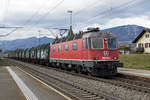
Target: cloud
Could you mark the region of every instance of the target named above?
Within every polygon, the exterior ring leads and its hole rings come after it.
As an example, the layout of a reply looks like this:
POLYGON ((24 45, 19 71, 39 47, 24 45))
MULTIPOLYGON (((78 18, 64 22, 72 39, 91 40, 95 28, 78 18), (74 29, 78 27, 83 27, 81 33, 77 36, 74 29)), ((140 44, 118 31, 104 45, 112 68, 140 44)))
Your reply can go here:
MULTIPOLYGON (((53 8, 62 0, 0 0, 0 7, 1 5, 0 14, 0 23, 3 24, 11 26, 22 26, 26 27, 15 32, 11 35, 7 37, 3 38, 0 38, 2 40, 15 39, 20 38, 24 38, 33 36, 37 36, 38 30, 43 30, 42 32, 46 34, 49 32, 41 27, 48 27, 67 28, 69 25, 69 15, 66 11, 71 10, 73 11, 73 27, 75 31, 75 32, 89 26, 98 26, 103 27, 100 29, 107 28, 127 24, 135 24, 144 26, 148 27, 149 26, 150 12, 149 13, 150 5, 149 7, 150 0, 114 0, 101 0, 65 0, 58 6, 54 9, 53 8), (50 13, 45 16, 45 14, 49 11, 50 13), (29 23, 25 24, 28 20, 29 19, 29 23), (96 19, 92 17, 97 16, 96 19), (87 21, 90 19, 89 23, 87 21)), ((0 34, 4 34, 4 30, 0 30, 0 34)), ((10 29, 6 30, 5 29, 6 33, 10 31, 10 29)))
MULTIPOLYGON (((24 29, 19 29, 16 31, 10 34, 9 36, 5 37, 0 37, 0 40, 8 40, 21 39, 31 37, 38 37, 39 39, 39 35, 41 37, 47 36, 48 37, 53 37, 54 38, 52 34, 55 34, 51 32, 46 29, 40 28, 33 28, 29 30, 28 28, 22 28, 24 29), (40 34, 39 32, 40 30, 40 34)), ((7 34, 7 33, 12 31, 14 29, 7 29, 7 31, 5 30, 3 30, 3 34, 7 34)))

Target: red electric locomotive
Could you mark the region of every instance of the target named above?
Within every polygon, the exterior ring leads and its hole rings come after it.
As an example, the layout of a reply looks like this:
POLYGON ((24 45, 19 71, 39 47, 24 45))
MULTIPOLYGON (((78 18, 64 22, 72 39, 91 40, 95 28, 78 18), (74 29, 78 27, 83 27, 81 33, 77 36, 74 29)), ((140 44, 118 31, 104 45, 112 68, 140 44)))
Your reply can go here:
POLYGON ((86 32, 81 32, 78 34, 74 35, 72 32, 72 30, 70 30, 68 36, 59 39, 57 38, 50 46, 50 56, 49 60, 52 65, 55 66, 65 69, 73 70, 77 72, 85 72, 95 76, 111 76, 116 74, 117 72, 117 67, 118 67, 123 64, 120 64, 119 61, 119 57, 117 45, 118 45, 116 36, 110 33, 104 32, 99 32, 101 31, 97 28, 92 28, 94 29, 90 29, 86 32))

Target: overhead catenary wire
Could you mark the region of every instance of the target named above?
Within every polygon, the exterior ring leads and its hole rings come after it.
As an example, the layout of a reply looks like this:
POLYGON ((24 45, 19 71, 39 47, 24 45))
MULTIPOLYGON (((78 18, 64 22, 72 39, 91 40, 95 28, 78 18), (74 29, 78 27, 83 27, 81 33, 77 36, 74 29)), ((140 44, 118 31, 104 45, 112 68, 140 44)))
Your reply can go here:
MULTIPOLYGON (((4 16, 4 21, 3 19, 4 25, 3 29, 4 28, 15 28, 13 31, 9 32, 4 35, 0 35, 0 37, 5 37, 13 33, 14 32, 15 32, 19 29, 21 28, 17 27, 9 27, 5 26, 5 24, 7 20, 6 20, 9 8, 8 8, 10 1, 8 0, 6 0, 6 8, 4 16)), ((34 17, 39 13, 40 9, 44 8, 43 7, 46 3, 45 1, 38 10, 28 19, 27 20, 24 25, 29 24, 27 23, 31 23, 30 22, 33 18, 34 17)), ((1 28, 2 28, 2 27, 1 26, 1 28)), ((22 28, 23 28, 23 27, 22 26, 22 28)))
MULTIPOLYGON (((124 9, 130 7, 128 6, 135 4, 133 3, 139 0, 131 0, 118 6, 112 8, 112 7, 109 9, 102 11, 96 15, 92 17, 88 18, 90 19, 85 19, 87 20, 82 23, 83 24, 87 24, 92 21, 99 17, 101 18, 106 18, 104 17, 109 16, 108 13, 111 12, 111 13, 116 11, 124 9), (100 17, 100 16, 101 16, 102 17, 100 17)), ((78 24, 73 25, 75 26, 78 24)), ((80 26, 80 28, 81 28, 81 27, 80 26)))
MULTIPOLYGON (((49 8, 47 12, 42 16, 41 16, 35 24, 33 24, 34 26, 38 25, 40 21, 44 19, 48 14, 49 16, 49 13, 52 13, 58 6, 64 2, 64 0, 62 0, 56 4, 53 8, 49 8)), ((28 30, 28 31, 32 29, 34 27, 30 27, 28 30)))
MULTIPOLYGON (((56 4, 52 9, 49 8, 48 12, 47 12, 42 16, 41 16, 39 20, 35 23, 36 25, 39 24, 40 21, 50 13, 56 9, 61 3, 63 3, 64 0, 62 0, 56 4)), ((38 10, 26 21, 25 25, 29 23, 32 19, 35 15, 36 17, 36 13, 37 15, 38 13, 40 9, 38 10)), ((18 30, 20 28, 17 28, 13 30, 12 31, 7 33, 4 35, 0 35, 0 37, 5 37, 18 30)), ((32 28, 31 26, 30 29, 28 31, 32 28)))
MULTIPOLYGON (((57 8, 64 0, 62 0, 56 4, 51 10, 50 7, 47 13, 46 13, 42 16, 41 16, 39 20, 35 23, 36 25, 40 23, 39 22, 51 12, 57 8)), ((27 23, 31 22, 32 18, 38 14, 40 10, 41 8, 42 10, 42 5, 30 18, 26 21, 24 25, 29 24, 27 23)), ((16 30, 11 32, 7 33, 6 35, 1 35, 4 36, 8 36, 9 34, 10 33, 12 33, 18 30, 20 28, 16 28, 16 30)), ((45 4, 46 3, 43 3, 43 7, 45 4)), ((31 26, 30 28, 32 28, 31 26)), ((28 29, 28 31, 29 31, 29 30, 28 29)))
MULTIPOLYGON (((96 3, 100 0, 96 0, 95 2, 88 5, 82 8, 77 11, 76 11, 73 13, 74 17, 75 17, 80 14, 80 13, 84 11, 85 12, 84 10, 88 10, 87 9, 87 6, 89 10, 89 8, 93 8, 96 7, 100 5, 99 3, 96 3), (93 7, 93 5, 94 5, 94 6, 93 7)), ((76 20, 75 18, 74 20, 76 20)))
POLYGON ((10 0, 6 0, 5 3, 4 17, 3 20, 3 26, 0 26, 0 29, 9 29, 7 28, 11 29, 9 28, 15 28, 9 32, 6 33, 2 35, 0 35, 0 37, 6 37, 13 33, 14 32, 15 32, 19 29, 24 27, 21 27, 9 26, 8 27, 7 22, 9 11, 10 7, 9 9, 10 4, 10 0))
MULTIPOLYGON (((34 25, 34 26, 40 23, 42 19, 43 20, 49 13, 53 12, 53 10, 54 10, 65 0, 62 0, 56 4, 52 9, 49 9, 49 11, 39 18, 39 19, 34 25)), ((108 12, 102 12, 104 13, 99 13, 88 20, 87 19, 86 23, 90 22, 96 18, 100 16, 106 16, 106 13, 108 12)), ((32 21, 33 17, 39 12, 37 10, 37 13, 36 13, 30 17, 29 21, 28 19, 29 22, 32 21)), ((117 8, 111 8, 106 10, 110 12, 110 11, 113 12, 111 11, 117 8)), ((124 7, 122 5, 126 5, 127 4, 123 4, 121 5, 119 6, 124 7)), ((133 1, 138 1, 136 0, 132 0, 131 4, 133 1)), ((32 28, 32 27, 33 26, 29 27, 32 28)), ((127 3, 128 3, 128 2, 127 1, 127 3)))
POLYGON ((62 37, 68 30, 69 32, 69 29, 63 28, 45 28, 51 33, 53 33, 51 35, 56 38, 56 37, 61 36, 62 37), (51 31, 53 30, 58 30, 59 32, 59 33, 51 31))
POLYGON ((50 7, 46 13, 38 19, 38 21, 28 28, 28 32, 29 31, 32 29, 34 29, 32 28, 39 24, 40 21, 44 19, 48 14, 49 16, 49 13, 52 13, 58 6, 64 2, 64 0, 62 0, 59 2, 54 6, 53 7, 53 8, 50 7), (34 25, 34 26, 33 27, 33 25, 34 25))
POLYGON ((19 28, 16 28, 11 31, 3 35, 0 35, 0 37, 6 37, 17 30, 19 28))
MULTIPOLYGON (((47 2, 46 2, 42 3, 42 4, 38 10, 32 15, 27 19, 23 26, 24 26, 30 23, 33 18, 38 14, 43 7, 45 7, 45 4, 47 4, 47 2)), ((14 30, 10 32, 5 35, 0 36, 1 37, 5 37, 17 31, 19 28, 18 28, 14 29, 14 30)), ((23 27, 22 26, 22 28, 23 28, 23 27)))
MULTIPOLYGON (((28 18, 24 24, 24 26, 30 23, 35 16, 38 15, 41 10, 42 9, 44 9, 42 8, 46 6, 44 5, 48 3, 46 2, 42 3, 42 4, 37 11, 28 18)), ((48 1, 49 0, 47 0, 47 1, 48 1)))
MULTIPOLYGON (((44 19, 48 14, 49 16, 49 13, 52 13, 58 6, 64 2, 64 0, 62 0, 56 4, 53 8, 49 8, 47 12, 42 16, 38 19, 39 20, 35 22, 37 23, 33 24, 34 26, 38 25, 40 21, 44 19)), ((31 26, 31 28, 32 28, 32 27, 31 26)))
POLYGON ((7 20, 9 9, 10 0, 5 0, 5 8, 4 12, 3 25, 5 26, 7 22, 7 20))
POLYGON ((113 8, 112 7, 109 9, 105 11, 103 11, 99 13, 91 18, 87 19, 86 23, 87 22, 89 22, 102 15, 104 15, 109 12, 112 12, 114 9, 119 10, 120 8, 124 9, 128 7, 129 5, 133 5, 131 4, 135 2, 139 0, 132 0, 128 2, 127 2, 113 8))
POLYGON ((85 10, 87 10, 87 8, 88 6, 88 9, 91 8, 97 7, 99 4, 100 3, 95 3, 100 0, 95 0, 97 1, 85 7, 81 8, 81 9, 74 13, 74 15, 77 15, 85 10), (93 6, 94 4, 94 7, 93 6))

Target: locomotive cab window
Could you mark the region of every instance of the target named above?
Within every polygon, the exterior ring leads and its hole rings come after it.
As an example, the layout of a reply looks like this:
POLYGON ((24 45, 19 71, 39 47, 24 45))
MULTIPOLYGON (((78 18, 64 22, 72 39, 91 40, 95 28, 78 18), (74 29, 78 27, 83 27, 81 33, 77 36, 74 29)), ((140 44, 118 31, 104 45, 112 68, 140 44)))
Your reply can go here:
POLYGON ((104 47, 104 42, 102 38, 92 38, 92 48, 95 49, 103 49, 104 47))
POLYGON ((91 48, 91 38, 87 38, 86 41, 86 48, 89 49, 91 48))
POLYGON ((83 40, 82 43, 83 46, 81 47, 85 48, 85 40, 83 40))
POLYGON ((60 45, 58 47, 58 51, 61 51, 62 49, 60 45))
POLYGON ((54 45, 53 50, 54 53, 56 51, 56 47, 54 45))
POLYGON ((117 40, 114 38, 108 38, 107 40, 107 44, 109 49, 116 49, 117 47, 117 40))
POLYGON ((77 42, 73 43, 72 48, 73 50, 77 50, 77 43, 75 43, 77 42))

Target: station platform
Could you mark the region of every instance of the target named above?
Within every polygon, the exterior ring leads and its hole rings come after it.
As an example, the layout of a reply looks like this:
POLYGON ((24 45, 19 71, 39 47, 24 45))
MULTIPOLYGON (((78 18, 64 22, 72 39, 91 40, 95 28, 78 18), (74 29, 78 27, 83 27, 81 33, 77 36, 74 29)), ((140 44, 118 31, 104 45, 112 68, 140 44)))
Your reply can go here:
POLYGON ((9 66, 5 67, 0 67, 0 100, 73 100, 62 93, 54 89, 54 88, 44 84, 38 80, 33 77, 30 76, 26 73, 16 67, 9 66))
POLYGON ((0 96, 1 100, 26 100, 26 99, 21 91, 11 76, 6 68, 7 67, 1 67, 0 70, 0 96))
POLYGON ((141 77, 150 78, 150 70, 134 69, 126 68, 118 68, 118 73, 121 73, 131 75, 137 76, 141 77))

